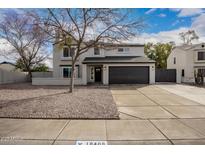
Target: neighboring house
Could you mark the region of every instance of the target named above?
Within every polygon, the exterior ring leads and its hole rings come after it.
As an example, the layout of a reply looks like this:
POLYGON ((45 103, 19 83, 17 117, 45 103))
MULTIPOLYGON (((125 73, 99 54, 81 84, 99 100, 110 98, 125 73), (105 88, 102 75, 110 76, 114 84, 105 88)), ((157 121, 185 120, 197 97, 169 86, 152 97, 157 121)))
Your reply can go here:
POLYGON ((13 63, 7 62, 4 62, 0 63, 0 84, 16 83, 27 82, 27 73, 23 72, 19 71, 21 70, 17 70, 16 71, 15 66, 13 63))
POLYGON ((177 81, 178 83, 185 82, 194 82, 194 77, 195 73, 200 72, 204 74, 205 77, 205 44, 201 43, 201 44, 192 45, 176 46, 172 51, 167 60, 167 68, 170 69, 176 69, 177 73, 177 81))
MULTIPOLYGON (((119 44, 101 43, 101 48, 96 47, 89 49, 89 51, 81 55, 78 60, 75 67, 75 84, 82 85, 86 85, 90 83, 101 83, 105 85, 112 84, 151 84, 155 83, 155 61, 149 59, 145 56, 144 51, 144 45, 138 44, 119 44)), ((70 77, 71 73, 71 51, 66 46, 60 48, 58 44, 54 44, 53 59, 53 78, 48 79, 36 78, 33 80, 33 84, 36 85, 50 84, 53 85, 67 85, 71 82, 68 81, 70 77)))
POLYGON ((5 62, 0 63, 0 68, 8 71, 15 71, 15 65, 12 63, 4 61, 5 62))

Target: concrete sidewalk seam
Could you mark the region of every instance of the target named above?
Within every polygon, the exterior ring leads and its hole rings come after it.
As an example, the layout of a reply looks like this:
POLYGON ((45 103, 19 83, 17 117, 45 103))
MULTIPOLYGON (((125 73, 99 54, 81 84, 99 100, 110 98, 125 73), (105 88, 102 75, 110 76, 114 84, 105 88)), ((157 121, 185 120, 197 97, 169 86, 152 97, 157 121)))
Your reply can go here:
POLYGON ((61 134, 63 131, 67 126, 70 122, 72 120, 68 120, 65 125, 60 131, 56 138, 54 140, 52 144, 53 146, 54 144, 57 139, 61 134))
POLYGON ((155 101, 152 99, 138 90, 141 94, 143 94, 143 95, 154 103, 158 105, 157 106, 161 107, 163 109, 172 115, 177 118, 180 118, 178 117, 168 110, 155 101))
POLYGON ((156 126, 151 120, 147 120, 161 133, 173 146, 175 144, 170 140, 172 139, 170 139, 156 126))

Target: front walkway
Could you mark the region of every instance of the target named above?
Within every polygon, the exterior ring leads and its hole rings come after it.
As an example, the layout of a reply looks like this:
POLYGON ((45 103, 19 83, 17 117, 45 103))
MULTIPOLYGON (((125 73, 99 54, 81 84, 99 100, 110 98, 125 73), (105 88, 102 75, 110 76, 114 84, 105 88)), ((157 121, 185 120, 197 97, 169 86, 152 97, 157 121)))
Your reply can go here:
POLYGON ((92 140, 96 141, 101 140, 106 141, 110 144, 205 144, 205 106, 198 103, 179 96, 162 89, 156 86, 150 85, 149 86, 143 85, 138 86, 112 86, 111 91, 116 102, 120 113, 121 120, 45 120, 29 119, 0 119, 0 144, 75 144, 76 141, 88 140, 92 140))

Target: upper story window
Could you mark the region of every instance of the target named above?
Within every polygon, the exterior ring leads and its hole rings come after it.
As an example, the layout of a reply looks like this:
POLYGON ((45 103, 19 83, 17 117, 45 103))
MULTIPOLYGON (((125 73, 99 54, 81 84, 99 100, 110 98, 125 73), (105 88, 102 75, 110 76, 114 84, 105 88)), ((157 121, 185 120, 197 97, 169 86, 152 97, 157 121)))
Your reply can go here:
POLYGON ((65 47, 63 49, 63 57, 71 57, 70 51, 69 48, 65 47))
POLYGON ((94 49, 94 55, 100 55, 100 49, 96 47, 94 49))
POLYGON ((118 48, 118 52, 124 52, 124 48, 118 48))
POLYGON ((74 53, 75 48, 71 48, 71 49, 67 47, 64 47, 63 50, 63 57, 72 57, 72 53, 74 53))
POLYGON ((198 60, 205 60, 205 52, 198 52, 198 60))
POLYGON ((129 50, 129 48, 118 48, 118 52, 128 52, 129 50))
POLYGON ((129 48, 124 48, 124 51, 127 52, 129 51, 129 48))
POLYGON ((174 57, 174 59, 173 63, 176 64, 176 57, 174 57))

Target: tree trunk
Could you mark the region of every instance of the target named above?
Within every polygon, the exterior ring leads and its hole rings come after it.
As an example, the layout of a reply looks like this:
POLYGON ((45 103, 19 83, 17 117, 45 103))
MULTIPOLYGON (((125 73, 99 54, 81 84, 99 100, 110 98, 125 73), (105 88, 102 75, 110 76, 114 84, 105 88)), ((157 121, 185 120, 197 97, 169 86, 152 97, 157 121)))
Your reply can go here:
POLYGON ((28 69, 28 81, 31 82, 32 80, 32 73, 30 69, 28 69))
POLYGON ((68 92, 72 93, 74 88, 74 75, 75 67, 75 63, 72 63, 71 73, 70 84, 70 91, 68 92))

